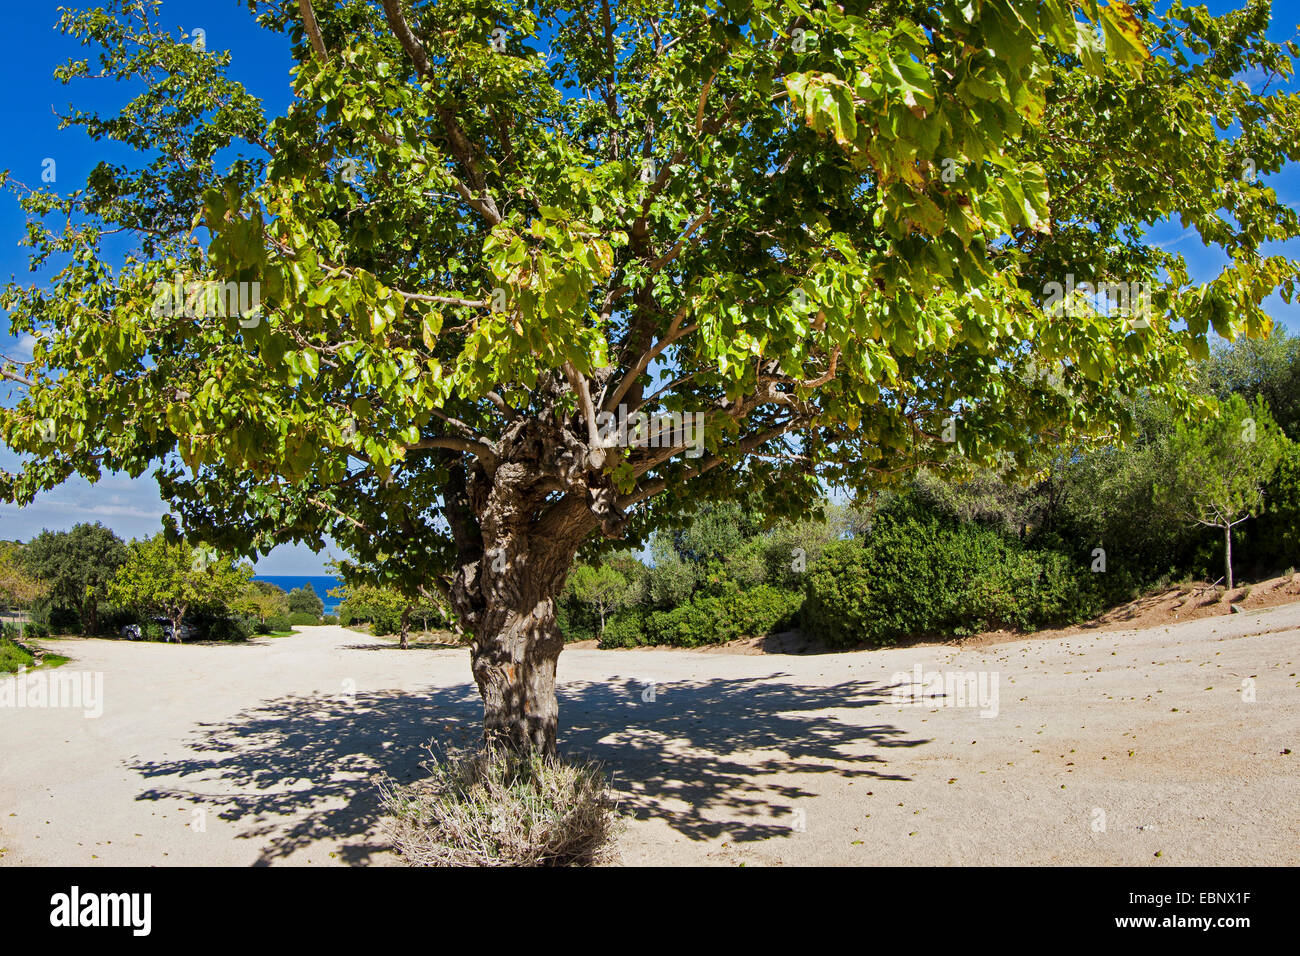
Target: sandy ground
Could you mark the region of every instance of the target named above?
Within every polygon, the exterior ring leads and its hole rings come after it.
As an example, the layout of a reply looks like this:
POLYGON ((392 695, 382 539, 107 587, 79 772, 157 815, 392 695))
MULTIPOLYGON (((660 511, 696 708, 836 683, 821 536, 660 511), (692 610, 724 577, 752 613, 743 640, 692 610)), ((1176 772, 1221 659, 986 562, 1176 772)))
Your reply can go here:
MULTIPOLYGON (((770 655, 568 649, 561 658, 563 748, 598 757, 614 772, 630 822, 621 844, 628 864, 1298 864, 1300 853, 1300 603, 1137 631, 1100 631, 964 647, 934 646, 845 654, 770 655), (987 691, 997 678, 997 714, 984 702, 902 705, 895 696, 919 665, 923 672, 982 673, 987 691)), ((481 712, 463 648, 406 651, 338 627, 318 627, 300 635, 239 646, 184 646, 92 640, 47 643, 73 659, 62 671, 103 673, 104 714, 94 719, 72 709, 0 708, 0 864, 228 865, 393 863, 377 837, 376 773, 413 780, 427 740, 470 743, 481 712)))

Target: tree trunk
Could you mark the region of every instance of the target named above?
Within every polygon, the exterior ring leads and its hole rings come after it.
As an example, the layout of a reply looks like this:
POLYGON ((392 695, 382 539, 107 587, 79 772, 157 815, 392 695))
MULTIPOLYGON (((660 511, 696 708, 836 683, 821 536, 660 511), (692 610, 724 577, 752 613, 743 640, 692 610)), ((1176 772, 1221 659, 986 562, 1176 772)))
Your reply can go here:
POLYGON ((472 672, 484 703, 484 742, 555 755, 558 721, 555 668, 565 642, 556 618, 556 602, 585 529, 581 523, 559 527, 540 527, 535 524, 501 526, 489 518, 483 522, 485 547, 471 585, 460 591, 463 604, 460 615, 470 626, 472 672))
POLYGON ((471 645, 472 671, 484 703, 484 739, 487 744, 505 745, 517 749, 536 749, 549 756, 555 755, 558 724, 558 704, 556 696, 556 671, 558 658, 563 646, 563 638, 556 622, 554 601, 550 596, 536 600, 521 600, 518 607, 498 606, 489 608, 471 645))
MULTIPOLYGON (((611 480, 592 465, 589 450, 557 415, 520 419, 486 462, 481 458, 468 468, 451 460, 443 493, 446 515, 456 547, 456 567, 448 583, 448 598, 464 632, 470 639, 472 673, 484 702, 484 743, 555 755, 558 724, 555 669, 565 642, 556 617, 556 604, 579 546, 597 526, 609 538, 621 537, 628 521, 615 506, 617 495, 611 480)), ((566 386, 554 377, 546 375, 536 391, 558 405, 566 386)))
POLYGON ((403 649, 409 649, 409 629, 411 609, 408 605, 402 612, 400 624, 400 647, 403 649))
POLYGON ((1225 582, 1227 592, 1232 592, 1234 585, 1232 567, 1232 530, 1230 525, 1224 527, 1225 535, 1225 582))

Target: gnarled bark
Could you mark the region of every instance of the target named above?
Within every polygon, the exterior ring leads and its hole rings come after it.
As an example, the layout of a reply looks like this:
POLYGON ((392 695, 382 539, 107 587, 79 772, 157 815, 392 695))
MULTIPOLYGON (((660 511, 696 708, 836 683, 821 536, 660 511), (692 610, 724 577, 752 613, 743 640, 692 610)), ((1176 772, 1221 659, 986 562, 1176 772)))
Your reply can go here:
POLYGON ((564 641, 556 621, 554 599, 546 596, 529 607, 512 608, 496 606, 487 617, 472 646, 471 657, 473 674, 484 702, 484 741, 522 749, 534 749, 549 755, 555 754, 558 725, 558 704, 556 696, 556 667, 564 641))
POLYGON ((556 666, 564 641, 556 619, 556 602, 580 544, 599 522, 592 508, 593 490, 574 481, 587 472, 584 448, 569 449, 574 440, 557 425, 553 430, 535 420, 522 424, 490 466, 477 461, 467 472, 454 465, 444 501, 457 547, 457 566, 449 593, 463 628, 471 635, 472 672, 484 703, 484 734, 486 742, 555 754, 557 733, 556 666))

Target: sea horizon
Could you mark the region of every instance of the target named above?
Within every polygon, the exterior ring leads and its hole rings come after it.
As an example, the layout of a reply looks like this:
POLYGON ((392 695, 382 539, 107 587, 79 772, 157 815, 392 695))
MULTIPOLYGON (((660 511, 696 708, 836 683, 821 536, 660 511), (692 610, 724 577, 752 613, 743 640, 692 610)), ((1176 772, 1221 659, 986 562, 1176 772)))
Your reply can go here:
POLYGON ((292 575, 255 573, 252 579, 273 584, 287 592, 297 589, 308 583, 324 603, 324 615, 336 614, 340 603, 339 599, 329 595, 328 591, 339 586, 342 582, 337 577, 329 575, 292 575))

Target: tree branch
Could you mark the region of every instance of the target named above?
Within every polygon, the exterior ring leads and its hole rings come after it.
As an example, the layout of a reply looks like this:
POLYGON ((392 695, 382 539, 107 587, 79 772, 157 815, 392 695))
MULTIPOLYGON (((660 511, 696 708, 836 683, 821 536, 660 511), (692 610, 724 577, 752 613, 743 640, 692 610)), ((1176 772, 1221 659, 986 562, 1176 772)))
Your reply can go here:
MULTIPOLYGON (((443 125, 453 154, 469 175, 471 183, 481 195, 477 195, 459 180, 455 185, 464 200, 483 215, 492 226, 500 223, 502 218, 494 202, 484 191, 485 181, 474 159, 473 148, 452 112, 444 106, 434 106, 443 125)), ((419 76, 436 81, 431 64, 424 48, 411 30, 401 10, 399 0, 381 0, 387 22, 414 65, 419 76)))
POLYGON ((402 446, 407 450, 443 449, 471 454, 488 463, 495 463, 497 455, 492 448, 483 442, 449 436, 422 439, 418 442, 402 446))
POLYGON ((298 0, 298 6, 303 22, 304 30, 319 61, 323 64, 328 60, 328 55, 319 26, 316 20, 311 0, 298 0))

